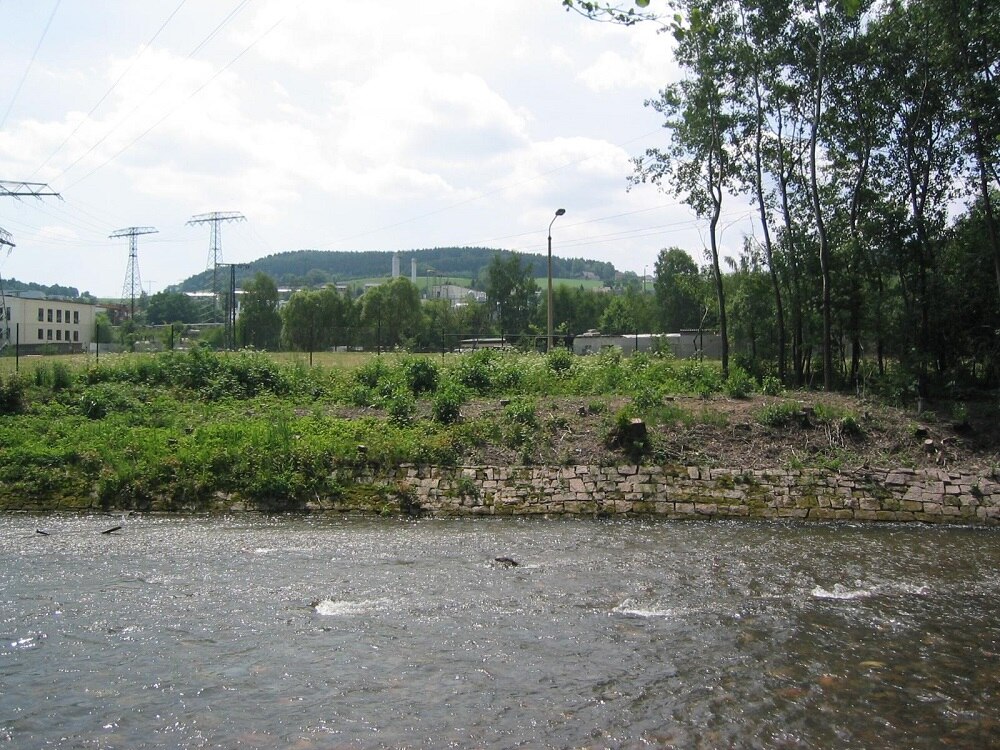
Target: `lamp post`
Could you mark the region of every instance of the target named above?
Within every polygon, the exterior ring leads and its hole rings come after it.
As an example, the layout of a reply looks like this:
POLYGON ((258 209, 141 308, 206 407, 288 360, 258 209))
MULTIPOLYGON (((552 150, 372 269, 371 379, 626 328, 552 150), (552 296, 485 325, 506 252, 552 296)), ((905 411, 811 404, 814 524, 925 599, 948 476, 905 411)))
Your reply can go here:
POLYGON ((547 270, 547 343, 546 352, 552 351, 553 343, 553 298, 552 275, 552 238, 551 234, 552 226, 556 218, 565 214, 565 208, 557 209, 548 229, 548 247, 547 270))

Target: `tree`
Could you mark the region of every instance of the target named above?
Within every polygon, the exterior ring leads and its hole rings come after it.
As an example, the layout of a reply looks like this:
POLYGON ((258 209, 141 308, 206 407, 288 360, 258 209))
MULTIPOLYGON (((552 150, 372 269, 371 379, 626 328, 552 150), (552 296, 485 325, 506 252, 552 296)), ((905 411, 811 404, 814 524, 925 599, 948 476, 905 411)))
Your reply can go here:
POLYGON ((701 294, 699 288, 701 281, 698 268, 693 259, 682 249, 674 247, 662 249, 659 254, 654 269, 655 277, 653 287, 659 313, 659 330, 665 332, 676 332, 684 328, 696 328, 702 317, 701 294))
POLYGON ((253 279, 244 284, 239 316, 237 322, 237 339, 242 346, 249 346, 264 350, 272 350, 278 347, 280 339, 282 320, 278 310, 278 293, 276 284, 268 275, 258 272, 253 279))
POLYGON ((521 335, 528 332, 533 313, 538 303, 538 287, 529 267, 518 253, 511 253, 506 261, 499 254, 495 255, 487 270, 486 292, 489 305, 494 312, 499 325, 500 333, 506 335, 521 335))
POLYGON ((177 292, 163 291, 150 296, 146 313, 148 323, 152 325, 159 325, 177 322, 182 322, 186 323, 197 322, 197 311, 193 300, 187 295, 177 292))
POLYGON ((362 298, 361 325, 371 331, 377 348, 393 348, 415 338, 422 329, 423 322, 418 289, 406 277, 397 277, 388 282, 368 290, 362 298))
POLYGON ((294 293, 282 310, 283 327, 282 338, 290 348, 311 352, 333 346, 339 338, 342 342, 346 337, 346 331, 349 314, 350 302, 333 288, 327 287, 320 290, 304 290, 294 293))
POLYGON ((667 149, 648 149, 644 158, 635 160, 634 183, 650 182, 678 196, 700 216, 709 220, 709 254, 716 291, 723 377, 727 377, 729 350, 725 295, 718 244, 718 225, 724 197, 733 182, 735 169, 727 145, 734 121, 726 105, 734 76, 731 70, 732 31, 735 26, 735 19, 730 7, 710 0, 684 0, 679 5, 683 15, 676 16, 673 31, 677 43, 675 57, 687 75, 682 81, 663 90, 658 99, 646 102, 665 117, 665 127, 670 130, 670 143, 667 149))

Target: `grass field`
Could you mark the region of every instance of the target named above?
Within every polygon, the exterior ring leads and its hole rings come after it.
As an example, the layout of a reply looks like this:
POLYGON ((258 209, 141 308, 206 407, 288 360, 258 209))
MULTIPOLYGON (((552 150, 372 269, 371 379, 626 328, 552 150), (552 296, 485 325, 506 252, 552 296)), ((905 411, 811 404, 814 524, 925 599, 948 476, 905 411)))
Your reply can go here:
MULTIPOLYGON (((22 355, 17 361, 13 355, 0 357, 0 374, 10 374, 16 371, 26 377, 31 377, 39 366, 46 366, 50 363, 57 362, 64 364, 73 369, 84 369, 98 363, 98 358, 92 354, 53 354, 49 355, 22 355)), ((374 352, 337 352, 323 351, 312 353, 312 363, 314 367, 326 368, 357 369, 375 357, 382 356, 389 365, 404 356, 426 356, 441 359, 441 354, 415 355, 405 355, 401 353, 384 353, 379 355, 374 352)), ((278 363, 300 364, 309 365, 310 354, 305 352, 271 352, 266 355, 278 363)), ((147 358, 152 356, 148 353, 101 353, 99 360, 103 365, 124 362, 131 358, 147 358)), ((227 352, 220 352, 224 357, 227 352)))

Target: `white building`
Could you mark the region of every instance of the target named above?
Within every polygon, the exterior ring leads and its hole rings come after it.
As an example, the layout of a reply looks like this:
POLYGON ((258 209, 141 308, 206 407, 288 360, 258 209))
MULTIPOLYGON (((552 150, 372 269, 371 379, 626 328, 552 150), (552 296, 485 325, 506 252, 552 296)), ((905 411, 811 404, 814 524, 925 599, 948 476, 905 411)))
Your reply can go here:
POLYGON ((721 339, 718 333, 705 331, 687 330, 676 333, 651 334, 641 333, 626 335, 605 335, 593 329, 575 337, 573 341, 574 353, 582 355, 598 353, 606 348, 618 348, 626 357, 635 352, 658 351, 670 351, 675 358, 688 358, 699 356, 721 358, 721 339))
POLYGON ((86 350, 95 338, 96 315, 106 309, 93 304, 46 297, 37 293, 26 292, 19 294, 5 294, 0 300, 0 350, 17 345, 22 352, 34 353, 42 351, 77 352, 86 350))

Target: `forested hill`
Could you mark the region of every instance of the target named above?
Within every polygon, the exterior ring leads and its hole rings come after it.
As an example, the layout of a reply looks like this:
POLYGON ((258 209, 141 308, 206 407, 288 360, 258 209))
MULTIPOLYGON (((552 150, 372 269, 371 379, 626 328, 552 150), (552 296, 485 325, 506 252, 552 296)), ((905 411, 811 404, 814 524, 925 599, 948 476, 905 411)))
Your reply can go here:
MULTIPOLYGON (((300 250, 274 254, 237 269, 237 284, 259 272, 265 273, 282 286, 317 286, 327 283, 388 276, 392 273, 392 251, 334 251, 300 250)), ((498 253, 503 259, 510 255, 510 251, 476 247, 450 247, 418 250, 400 251, 400 275, 409 277, 411 259, 416 258, 418 276, 438 276, 474 279, 480 277, 498 253)), ((578 258, 570 259, 553 257, 553 276, 559 278, 586 278, 585 274, 592 274, 608 283, 613 282, 617 269, 610 263, 578 258)), ((187 279, 178 286, 179 291, 189 292, 210 289, 212 285, 212 271, 205 271, 187 279)), ((526 254, 522 258, 533 267, 533 275, 540 277, 547 275, 546 256, 526 254)))
POLYGON ((70 287, 59 285, 46 285, 33 282, 23 282, 13 278, 0 280, 0 288, 5 293, 10 293, 26 291, 40 292, 48 296, 63 297, 70 299, 80 298, 82 296, 89 298, 91 296, 88 291, 81 295, 76 287, 70 287))

